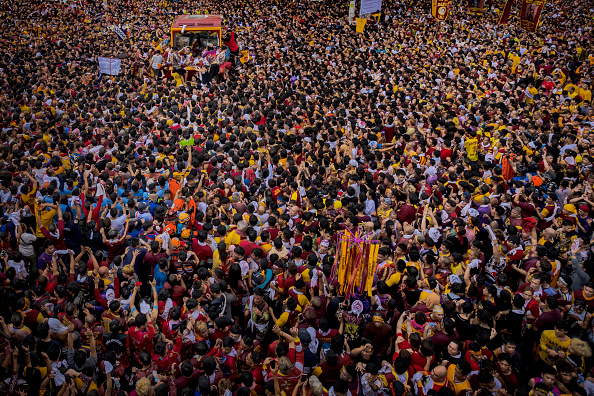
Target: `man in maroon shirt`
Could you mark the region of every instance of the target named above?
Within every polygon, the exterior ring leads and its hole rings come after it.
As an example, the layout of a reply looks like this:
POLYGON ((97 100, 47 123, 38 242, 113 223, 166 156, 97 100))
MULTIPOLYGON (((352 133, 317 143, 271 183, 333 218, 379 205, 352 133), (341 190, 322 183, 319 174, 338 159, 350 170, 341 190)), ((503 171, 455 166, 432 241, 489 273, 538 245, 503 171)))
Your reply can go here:
POLYGON ((397 217, 398 221, 402 224, 406 222, 406 223, 410 224, 414 222, 416 215, 417 211, 413 205, 418 203, 418 199, 415 194, 409 192, 406 202, 398 211, 397 217))
MULTIPOLYGON (((160 259, 164 258, 167 259, 170 255, 172 250, 173 244, 169 243, 168 249, 166 252, 162 250, 159 241, 152 241, 150 245, 151 247, 151 251, 147 252, 144 257, 143 262, 145 266, 150 266, 150 275, 154 275, 154 269, 158 263, 160 259)), ((142 281, 145 279, 139 279, 142 281)))
POLYGON ((267 226, 263 229, 268 231, 270 235, 270 241, 274 241, 278 235, 279 231, 279 230, 276 226, 277 222, 277 218, 273 216, 269 216, 267 220, 267 226))
POLYGON ((187 289, 182 277, 180 274, 170 274, 168 280, 164 285, 164 288, 168 289, 170 293, 170 297, 179 307, 183 306, 183 298, 187 289))
POLYGON ((250 227, 246 231, 247 240, 244 240, 240 242, 240 246, 244 248, 246 257, 249 257, 254 249, 259 247, 257 243, 256 244, 257 234, 256 230, 250 227))
POLYGON ((197 237, 193 239, 192 244, 192 248, 197 257, 199 261, 206 261, 213 258, 213 252, 209 245, 206 243, 208 236, 207 232, 203 230, 198 232, 197 237))
POLYGON ((445 140, 443 146, 440 151, 440 159, 442 160, 451 159, 452 154, 451 145, 451 141, 449 140, 445 140))

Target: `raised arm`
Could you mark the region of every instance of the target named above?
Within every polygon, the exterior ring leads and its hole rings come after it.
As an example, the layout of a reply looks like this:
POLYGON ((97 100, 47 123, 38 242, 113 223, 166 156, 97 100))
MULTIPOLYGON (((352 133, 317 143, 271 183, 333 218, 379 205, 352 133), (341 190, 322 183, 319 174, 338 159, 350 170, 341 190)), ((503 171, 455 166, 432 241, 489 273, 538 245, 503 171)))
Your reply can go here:
POLYGON ((150 319, 152 323, 156 323, 158 316, 158 294, 156 290, 156 281, 153 279, 149 284, 151 285, 153 297, 153 305, 151 313, 150 319))
POLYGON ((31 191, 35 191, 38 187, 38 183, 37 180, 32 177, 29 172, 24 172, 24 175, 30 180, 33 185, 33 190, 31 191))
POLYGON ((131 314, 133 314, 136 310, 135 305, 135 301, 139 287, 138 285, 135 285, 131 296, 130 298, 129 307, 130 305, 131 314))
POLYGON ((96 342, 95 339, 92 327, 87 323, 85 323, 85 327, 87 327, 87 331, 89 332, 90 338, 90 356, 93 357, 97 358, 96 342))

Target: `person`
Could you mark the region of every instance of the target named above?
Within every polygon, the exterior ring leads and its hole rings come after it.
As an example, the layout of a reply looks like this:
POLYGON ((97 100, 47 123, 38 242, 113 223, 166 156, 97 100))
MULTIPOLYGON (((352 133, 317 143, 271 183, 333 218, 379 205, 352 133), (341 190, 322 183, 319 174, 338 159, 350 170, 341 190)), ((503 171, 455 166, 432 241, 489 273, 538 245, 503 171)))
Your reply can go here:
POLYGON ((370 340, 375 347, 375 354, 379 356, 384 356, 390 353, 393 340, 391 335, 392 329, 390 325, 386 324, 383 318, 380 314, 375 314, 371 323, 368 323, 362 331, 362 337, 370 340))
POLYGON ((417 395, 422 396, 429 395, 430 391, 434 391, 439 392, 443 388, 448 388, 450 385, 447 376, 447 370, 443 365, 438 365, 429 373, 418 372, 414 375, 412 379, 416 385, 415 391, 417 395))
POLYGON ((562 318, 555 323, 554 330, 546 330, 542 332, 540 339, 540 350, 539 355, 541 360, 546 363, 551 365, 558 360, 566 357, 571 340, 567 335, 569 329, 569 325, 567 321, 562 318))
POLYGON ((447 366, 447 379, 450 385, 453 389, 455 396, 457 396, 471 388, 470 382, 468 381, 468 377, 472 371, 471 367, 469 363, 465 361, 461 361, 457 364, 453 363, 447 366))
POLYGON ((152 56, 151 61, 151 68, 153 72, 156 79, 158 79, 161 75, 161 70, 160 70, 165 59, 164 58, 160 52, 157 52, 152 56))
POLYGON ((245 309, 245 315, 249 317, 248 322, 248 326, 250 326, 252 332, 254 332, 259 340, 263 340, 264 337, 268 329, 269 317, 269 313, 268 306, 264 299, 264 293, 263 289, 256 289, 253 296, 249 296, 245 309))

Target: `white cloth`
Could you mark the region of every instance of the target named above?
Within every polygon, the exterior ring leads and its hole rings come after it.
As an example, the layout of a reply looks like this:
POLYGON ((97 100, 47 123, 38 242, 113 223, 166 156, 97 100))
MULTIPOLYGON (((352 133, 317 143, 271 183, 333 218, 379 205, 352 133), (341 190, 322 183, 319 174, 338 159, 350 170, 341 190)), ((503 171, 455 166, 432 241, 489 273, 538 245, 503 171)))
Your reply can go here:
POLYGON ((15 262, 12 260, 8 260, 8 266, 14 268, 16 272, 17 276, 21 273, 22 273, 23 277, 27 277, 29 275, 26 269, 24 261, 22 260, 19 262, 15 262))
POLYGON ((166 301, 163 313, 159 315, 163 320, 167 320, 169 312, 173 306, 173 303, 171 299, 169 297, 166 301))
POLYGON ((59 361, 55 362, 51 362, 51 371, 54 376, 54 381, 56 386, 61 386, 65 381, 65 377, 59 370, 59 368, 63 366, 62 365, 66 366, 66 362, 59 361))
POLYGON ((150 310, 150 305, 147 303, 143 301, 140 304, 140 311, 143 315, 149 312, 150 310))
POLYGON ((60 333, 68 330, 68 328, 61 323, 58 319, 54 318, 50 318, 48 321, 49 328, 51 333, 60 333))

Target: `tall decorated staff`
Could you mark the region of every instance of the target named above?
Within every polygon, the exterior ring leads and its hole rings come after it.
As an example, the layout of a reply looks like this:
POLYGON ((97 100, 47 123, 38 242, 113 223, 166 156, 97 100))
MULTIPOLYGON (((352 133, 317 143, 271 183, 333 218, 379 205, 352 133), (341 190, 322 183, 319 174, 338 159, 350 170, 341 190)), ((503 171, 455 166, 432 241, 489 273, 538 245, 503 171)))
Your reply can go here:
POLYGON ((348 301, 353 291, 362 294, 366 293, 371 296, 373 281, 377 265, 377 259, 380 241, 371 239, 372 233, 364 233, 362 229, 358 227, 355 232, 347 228, 340 233, 338 240, 339 250, 336 255, 336 260, 333 269, 332 277, 337 278, 340 285, 340 293, 344 295, 348 301))

